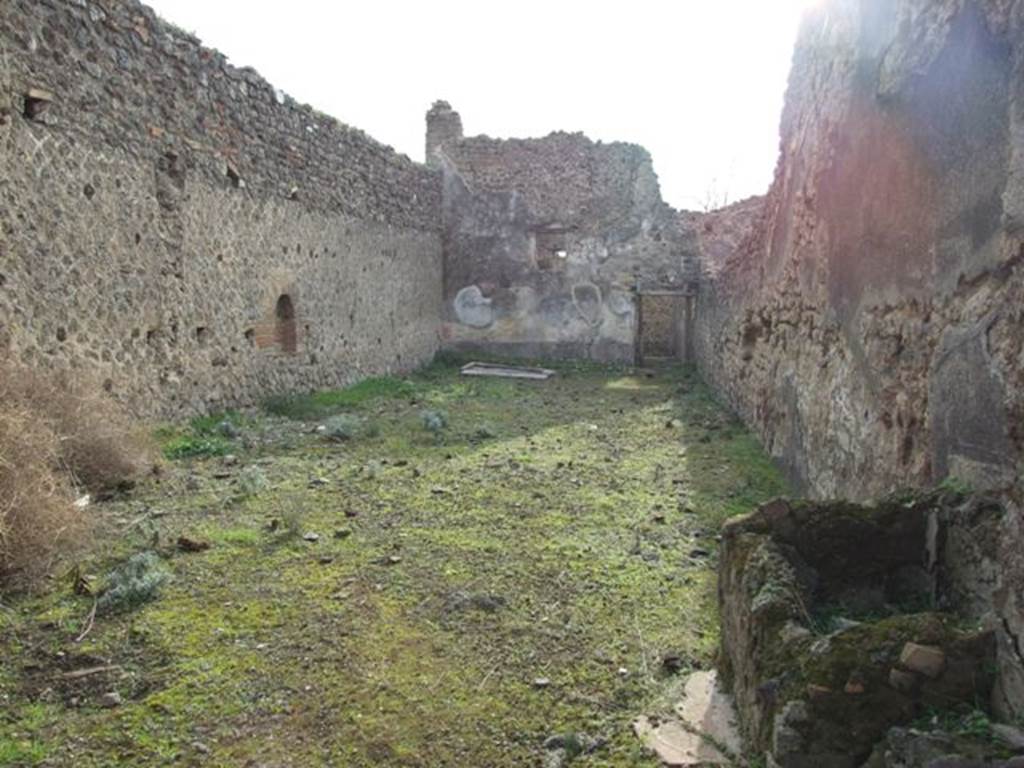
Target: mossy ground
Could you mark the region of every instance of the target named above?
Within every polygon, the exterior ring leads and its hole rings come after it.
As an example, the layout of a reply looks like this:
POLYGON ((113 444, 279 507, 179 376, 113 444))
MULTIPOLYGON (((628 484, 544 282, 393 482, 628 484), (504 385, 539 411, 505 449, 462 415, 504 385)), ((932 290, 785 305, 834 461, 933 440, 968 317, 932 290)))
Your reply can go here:
POLYGON ((437 366, 397 383, 275 405, 292 416, 347 411, 377 423, 380 433, 338 445, 310 432, 312 425, 275 416, 250 416, 233 448, 238 464, 217 456, 181 460, 124 499, 92 508, 104 520, 97 549, 79 571, 101 575, 133 552, 156 547, 174 575, 158 599, 127 615, 102 616, 78 644, 94 598, 73 592, 71 576, 54 580, 44 595, 12 599, 0 611, 0 765, 103 766, 526 766, 539 764, 547 736, 582 731, 605 745, 572 761, 579 766, 654 766, 633 738, 629 722, 656 703, 670 681, 659 662, 670 653, 692 668, 709 665, 717 639, 713 568, 720 522, 786 490, 755 441, 687 369, 650 373, 571 367, 549 382, 461 379, 454 367, 437 366), (236 491, 237 474, 255 464, 270 481, 267 490, 245 498, 236 491), (419 414, 426 408, 444 409, 451 421, 441 442, 423 429, 419 414), (180 535, 212 544, 205 552, 183 553, 173 545, 180 535), (122 705, 104 710, 99 699, 110 690, 121 694, 122 705))

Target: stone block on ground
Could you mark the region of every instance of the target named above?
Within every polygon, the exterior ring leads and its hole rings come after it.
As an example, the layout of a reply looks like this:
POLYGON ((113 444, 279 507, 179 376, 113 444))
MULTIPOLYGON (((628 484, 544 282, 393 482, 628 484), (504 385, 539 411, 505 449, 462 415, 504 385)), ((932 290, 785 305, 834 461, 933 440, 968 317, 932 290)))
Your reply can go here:
POLYGON ((742 748, 735 710, 730 696, 720 687, 716 673, 703 671, 692 674, 685 683, 683 697, 674 707, 678 718, 656 721, 643 715, 634 722, 634 729, 638 736, 658 757, 667 766, 683 768, 695 768, 732 765, 734 756, 740 755, 742 748))
POLYGON ((924 646, 909 642, 904 647, 900 656, 900 664, 908 670, 921 674, 933 679, 940 677, 945 667, 945 655, 942 649, 930 646, 924 646))

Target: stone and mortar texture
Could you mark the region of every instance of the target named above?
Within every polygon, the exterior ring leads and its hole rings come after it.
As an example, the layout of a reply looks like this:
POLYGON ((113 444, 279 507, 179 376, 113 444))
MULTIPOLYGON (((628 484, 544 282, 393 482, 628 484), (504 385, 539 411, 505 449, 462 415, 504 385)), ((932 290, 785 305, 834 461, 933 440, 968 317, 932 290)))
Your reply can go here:
POLYGON ((807 19, 797 48, 783 120, 781 161, 770 193, 706 215, 677 214, 662 201, 650 156, 636 145, 595 143, 576 133, 507 141, 464 136, 460 116, 441 101, 427 115, 427 167, 280 94, 251 70, 237 68, 132 0, 7 0, 0 10, 0 349, 34 367, 80 369, 144 416, 177 416, 247 403, 272 393, 336 386, 364 376, 414 368, 443 346, 463 352, 632 362, 637 352, 637 289, 697 293, 691 344, 700 367, 810 496, 862 498, 953 476, 1001 493, 1005 509, 991 547, 975 547, 971 530, 990 530, 991 519, 950 527, 961 549, 947 553, 974 608, 997 629, 1000 672, 995 698, 1006 714, 1024 713, 1024 566, 1020 476, 1024 431, 1024 0, 827 0, 807 19), (275 317, 285 295, 295 314, 275 317))
POLYGON ((543 138, 500 140, 482 136, 464 138, 460 116, 445 102, 437 102, 427 115, 427 160, 444 174, 445 267, 442 327, 443 345, 452 350, 534 358, 569 358, 632 363, 637 355, 637 289, 689 290, 696 276, 696 240, 690 231, 677 225, 676 214, 662 199, 649 153, 633 144, 594 142, 581 134, 555 133, 543 138))
POLYGON ((249 69, 240 69, 132 0, 8 0, 0 5, 0 349, 34 367, 75 369, 95 378, 142 416, 176 416, 251 402, 272 393, 341 385, 366 375, 409 370, 430 359, 437 350, 442 276, 440 174, 399 155, 360 132, 292 101, 249 69), (282 294, 292 303, 294 353, 282 339, 275 313, 282 294), (50 93, 53 101, 37 115, 24 98, 36 90, 50 93))
POLYGON ((799 485, 812 497, 865 499, 902 487, 924 487, 951 477, 1000 494, 1005 503, 994 550, 962 565, 971 572, 988 622, 998 630, 1000 677, 995 696, 998 709, 1009 717, 1024 715, 1024 554, 1021 511, 1024 437, 1024 3, 1018 0, 827 0, 807 16, 797 45, 781 127, 781 154, 775 181, 763 203, 751 202, 709 218, 681 217, 701 241, 704 254, 694 336, 695 356, 706 379, 733 405, 799 485))
MULTIPOLYGON (((785 768, 924 768, 928 761, 894 759, 886 739, 894 726, 907 727, 937 710, 969 711, 990 699, 994 681, 995 636, 992 628, 971 620, 987 609, 970 587, 979 581, 963 569, 972 559, 964 547, 993 551, 1000 501, 944 490, 914 496, 893 496, 866 507, 845 501, 807 502, 774 501, 747 516, 731 520, 723 527, 719 571, 722 641, 719 672, 733 690, 750 751, 770 755, 769 764, 785 768)), ((1003 765, 987 759, 999 757, 1005 749, 988 738, 970 739, 943 734, 943 753, 972 757, 961 765, 1003 765)))

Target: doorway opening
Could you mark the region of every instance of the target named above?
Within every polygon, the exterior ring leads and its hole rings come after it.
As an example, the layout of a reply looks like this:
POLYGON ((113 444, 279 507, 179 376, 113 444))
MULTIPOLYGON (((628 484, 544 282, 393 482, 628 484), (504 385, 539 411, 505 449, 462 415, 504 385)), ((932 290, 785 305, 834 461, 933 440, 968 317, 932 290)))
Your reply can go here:
POLYGON ((686 337, 690 299, 685 293, 677 291, 648 290, 638 292, 637 300, 638 314, 636 352, 637 364, 646 366, 685 361, 687 357, 687 342, 686 337))
POLYGON ((297 353, 297 333, 295 308, 291 298, 288 294, 282 294, 277 301, 275 309, 275 324, 274 341, 284 354, 293 355, 297 353))

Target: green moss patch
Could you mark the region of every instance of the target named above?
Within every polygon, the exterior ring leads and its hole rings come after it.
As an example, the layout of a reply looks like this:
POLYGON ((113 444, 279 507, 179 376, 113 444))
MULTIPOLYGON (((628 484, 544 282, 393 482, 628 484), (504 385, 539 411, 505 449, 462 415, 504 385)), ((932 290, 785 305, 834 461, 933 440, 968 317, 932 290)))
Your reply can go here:
MULTIPOLYGON (((584 733, 604 741, 601 749, 574 757, 573 766, 654 766, 629 729, 634 715, 658 704, 672 677, 661 662, 668 655, 685 668, 710 664, 717 641, 713 570, 721 521, 785 490, 782 480, 748 435, 689 370, 675 368, 650 377, 588 366, 563 368, 550 382, 467 380, 449 365, 438 365, 407 379, 375 379, 344 391, 293 398, 275 413, 301 419, 349 410, 379 425, 379 433, 336 443, 286 419, 264 416, 243 425, 256 446, 230 467, 219 461, 178 463, 126 499, 92 508, 105 519, 103 545, 77 569, 82 574, 105 574, 135 551, 155 549, 172 575, 154 599, 130 613, 100 616, 81 642, 94 596, 74 593, 72 579, 57 580, 48 594, 13 601, 11 631, 0 633, 0 753, 11 765, 144 766, 199 763, 215 766, 262 764, 373 766, 536 765, 550 735, 584 733), (238 476, 256 466, 268 482, 258 495, 239 495, 238 476), (448 418, 441 441, 421 426, 423 410, 443 410, 448 418), (175 543, 182 537, 211 545, 201 552, 182 549, 175 543), (71 686, 64 675, 107 665, 71 686), (114 692, 121 704, 104 707, 104 695, 114 692)), ((218 420, 176 429, 193 439, 218 438, 218 420)))

